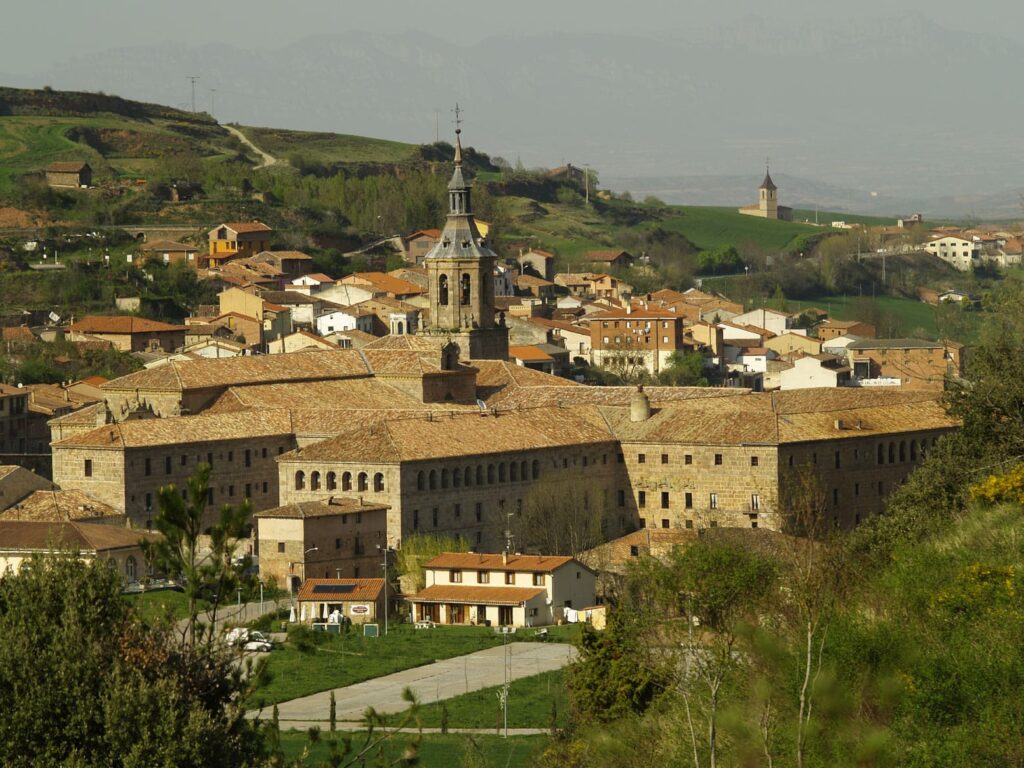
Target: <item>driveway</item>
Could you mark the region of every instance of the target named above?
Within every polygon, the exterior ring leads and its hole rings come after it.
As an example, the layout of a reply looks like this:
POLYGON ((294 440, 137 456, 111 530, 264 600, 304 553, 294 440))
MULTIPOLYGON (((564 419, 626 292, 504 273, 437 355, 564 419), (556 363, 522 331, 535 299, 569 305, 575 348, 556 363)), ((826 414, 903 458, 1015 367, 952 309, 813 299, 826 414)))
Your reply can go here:
MULTIPOLYGON (((337 721, 358 721, 368 706, 384 714, 402 712, 408 705, 400 698, 404 688, 411 688, 421 703, 427 704, 485 688, 500 685, 505 681, 505 654, 511 651, 511 678, 516 679, 562 668, 575 658, 577 651, 573 645, 560 643, 517 642, 499 646, 403 671, 335 690, 337 721)), ((330 691, 325 691, 278 704, 279 719, 284 727, 297 727, 298 723, 325 722, 329 721, 330 691)))

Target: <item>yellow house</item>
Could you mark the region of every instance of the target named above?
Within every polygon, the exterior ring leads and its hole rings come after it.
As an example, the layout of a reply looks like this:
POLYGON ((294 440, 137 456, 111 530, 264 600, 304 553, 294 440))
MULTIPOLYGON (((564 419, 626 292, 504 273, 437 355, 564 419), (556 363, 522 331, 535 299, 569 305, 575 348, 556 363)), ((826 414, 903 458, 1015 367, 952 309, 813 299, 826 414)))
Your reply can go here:
POLYGON ((258 221, 246 222, 224 223, 208 231, 209 251, 206 267, 213 269, 219 268, 229 261, 236 258, 247 258, 270 249, 270 239, 273 232, 272 228, 258 221))

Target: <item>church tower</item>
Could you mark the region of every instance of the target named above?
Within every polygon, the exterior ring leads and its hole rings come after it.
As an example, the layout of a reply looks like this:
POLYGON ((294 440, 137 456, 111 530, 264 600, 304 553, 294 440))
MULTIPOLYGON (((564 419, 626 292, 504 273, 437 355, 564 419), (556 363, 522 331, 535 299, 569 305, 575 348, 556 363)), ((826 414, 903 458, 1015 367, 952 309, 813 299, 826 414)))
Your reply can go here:
POLYGON ((471 205, 471 187, 464 177, 462 167, 461 128, 456 126, 455 167, 448 189, 449 213, 439 241, 424 259, 429 282, 430 310, 429 323, 420 331, 422 335, 438 336, 457 343, 461 359, 508 359, 508 330, 503 317, 495 319, 494 272, 497 255, 488 248, 475 223, 471 205))
POLYGON ((769 168, 766 163, 766 175, 759 189, 759 207, 762 217, 772 219, 779 219, 777 195, 777 188, 770 176, 769 168))

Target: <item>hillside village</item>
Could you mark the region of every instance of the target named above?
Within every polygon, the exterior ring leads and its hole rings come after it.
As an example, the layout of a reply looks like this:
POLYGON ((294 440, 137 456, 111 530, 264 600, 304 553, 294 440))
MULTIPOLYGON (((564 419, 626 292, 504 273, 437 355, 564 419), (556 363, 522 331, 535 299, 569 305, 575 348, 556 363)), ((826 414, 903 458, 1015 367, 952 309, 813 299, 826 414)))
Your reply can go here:
MULTIPOLYGON (((244 562, 244 574, 211 598, 213 607, 236 600, 240 618, 264 588, 277 602, 262 625, 290 648, 307 628, 324 636, 409 630, 415 641, 452 628, 488 628, 486 642, 504 643, 513 632, 541 643, 568 624, 604 631, 644 562, 671 564, 702 542, 733 542, 741 552, 770 552, 867 530, 890 513, 891 503, 961 431, 962 418, 947 408, 949 393, 969 389, 976 324, 997 309, 991 295, 1021 267, 1024 234, 1015 227, 931 225, 918 214, 891 223, 801 222, 776 250, 749 243, 705 248, 664 228, 687 217, 654 200, 639 204, 599 188, 592 173, 568 164, 524 180, 463 145, 459 123, 447 158, 422 147, 424 189, 440 191, 436 218, 390 235, 376 212, 328 246, 297 213, 291 227, 270 190, 247 189, 243 203, 203 208, 201 185, 189 179, 151 185, 191 219, 65 226, 50 221, 0 230, 5 305, 0 316, 0 572, 12 572, 61 546, 85 560, 110 561, 126 594, 180 588, 183 579, 152 561, 174 503, 200 509, 204 558, 226 558, 216 533, 231 508, 252 514, 231 538, 227 566, 244 562), (837 263, 862 290, 857 312, 830 311, 831 295, 788 297, 781 282, 837 263), (862 310, 877 279, 880 295, 935 319, 935 332, 862 310), (579 237, 524 228, 562 211, 598 218, 604 230, 579 237), (522 219, 508 213, 526 197, 515 185, 550 196, 522 219), (439 543, 410 569, 398 569, 403 550, 418 552, 424 541, 439 543), (60 291, 62 304, 39 302, 35 290, 60 291), (64 293, 78 278, 103 290, 64 293), (672 271, 684 257, 699 274, 672 271), (637 216, 641 225, 607 222, 637 216)), ((96 172, 88 160, 62 158, 7 182, 38 185, 62 195, 138 196, 148 181, 96 172)), ((727 212, 747 226, 798 225, 767 170, 755 204, 727 212)), ((261 685, 289 721, 306 722, 299 699, 331 688, 334 670, 296 696, 277 695, 280 679, 261 685)), ((196 119, 204 140, 226 141, 215 122, 196 119)), ((253 652, 281 656, 269 639, 253 652)))

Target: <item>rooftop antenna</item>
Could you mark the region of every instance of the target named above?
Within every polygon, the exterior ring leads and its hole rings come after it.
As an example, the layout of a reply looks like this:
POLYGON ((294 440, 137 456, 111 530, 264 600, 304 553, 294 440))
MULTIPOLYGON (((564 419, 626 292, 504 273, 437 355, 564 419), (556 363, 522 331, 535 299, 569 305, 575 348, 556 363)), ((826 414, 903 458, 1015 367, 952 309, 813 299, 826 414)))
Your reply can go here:
POLYGON ((464 111, 459 106, 457 101, 454 108, 452 111, 455 116, 454 121, 453 121, 456 127, 455 131, 457 135, 461 133, 461 126, 462 120, 461 116, 464 111))
POLYGON ((198 76, 186 76, 191 84, 191 110, 194 114, 196 111, 196 96, 195 92, 196 86, 196 82, 201 78, 198 76))

